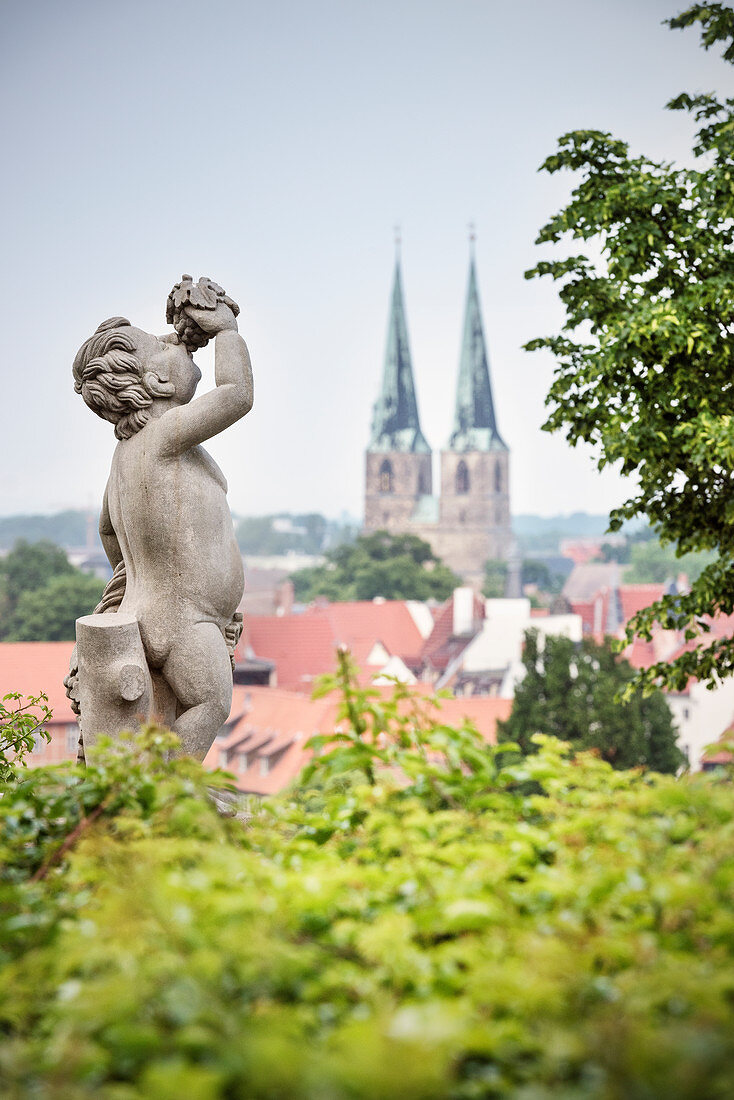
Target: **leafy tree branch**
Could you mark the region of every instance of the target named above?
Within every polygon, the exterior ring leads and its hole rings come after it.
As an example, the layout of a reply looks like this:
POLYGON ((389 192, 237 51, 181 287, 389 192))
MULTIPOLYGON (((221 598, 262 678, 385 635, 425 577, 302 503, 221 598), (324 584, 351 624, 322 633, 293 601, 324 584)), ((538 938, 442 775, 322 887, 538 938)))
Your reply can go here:
MULTIPOLYGON (((645 515, 663 543, 673 543, 680 554, 708 550, 715 557, 692 583, 691 595, 683 601, 663 601, 632 619, 627 638, 648 632, 655 618, 665 627, 698 630, 703 617, 733 611, 734 604, 734 514, 734 387, 732 345, 734 334, 734 258, 730 244, 734 222, 734 98, 681 94, 667 108, 689 112, 699 125, 693 152, 706 163, 690 169, 630 154, 628 144, 600 131, 573 131, 560 138, 557 151, 540 166, 545 172, 572 171, 577 177, 569 202, 540 231, 537 244, 581 241, 594 247, 593 259, 583 254, 539 262, 525 277, 550 277, 557 282, 566 317, 561 333, 532 340, 527 349, 548 349, 557 361, 547 401, 546 431, 562 431, 572 446, 582 441, 596 447, 598 467, 617 463, 622 473, 636 479, 629 499, 610 514, 610 530, 620 530, 626 520, 645 515)), ((734 9, 721 4, 694 4, 668 23, 675 29, 700 24, 704 48, 722 44, 725 61, 734 62, 734 9)), ((729 673, 723 645, 706 654, 704 646, 685 657, 686 670, 704 679, 729 673)), ((656 667, 641 674, 643 684, 678 682, 676 667, 656 667)))

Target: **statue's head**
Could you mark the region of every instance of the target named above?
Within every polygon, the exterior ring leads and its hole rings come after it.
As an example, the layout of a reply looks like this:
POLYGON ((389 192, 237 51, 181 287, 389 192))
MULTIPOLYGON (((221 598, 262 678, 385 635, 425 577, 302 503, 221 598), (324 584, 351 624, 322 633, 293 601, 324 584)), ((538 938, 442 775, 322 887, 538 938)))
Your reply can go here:
POLYGON ((73 364, 74 388, 93 412, 114 424, 116 437, 121 440, 129 438, 143 427, 149 418, 153 401, 160 398, 180 405, 192 399, 200 374, 189 353, 175 334, 160 339, 133 327, 125 317, 115 317, 104 321, 78 351, 73 364))

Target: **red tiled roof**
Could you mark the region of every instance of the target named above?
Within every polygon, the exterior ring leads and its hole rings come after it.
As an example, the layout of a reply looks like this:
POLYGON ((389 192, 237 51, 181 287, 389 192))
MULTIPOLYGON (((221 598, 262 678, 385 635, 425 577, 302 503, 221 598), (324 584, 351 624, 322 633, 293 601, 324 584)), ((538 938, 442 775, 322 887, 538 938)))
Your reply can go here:
POLYGON ((335 643, 348 645, 356 655, 357 646, 368 652, 378 640, 392 654, 403 658, 415 656, 422 646, 423 640, 415 621, 405 602, 392 600, 377 600, 333 603, 323 606, 313 606, 306 610, 303 617, 311 617, 323 612, 327 615, 332 627, 335 643))
POLYGON ((302 614, 282 616, 246 616, 243 637, 238 648, 238 656, 243 657, 248 645, 257 657, 275 661, 278 686, 294 690, 310 690, 315 676, 334 670, 336 646, 343 644, 348 646, 356 662, 364 666, 376 643, 380 642, 388 653, 408 660, 420 651, 423 641, 417 626, 406 604, 401 601, 362 601, 356 602, 313 605, 302 614))
MULTIPOLYGON (((244 792, 262 795, 277 793, 294 781, 311 756, 311 751, 304 746, 315 733, 332 734, 338 726, 339 701, 335 695, 314 701, 307 695, 276 688, 254 686, 247 689, 248 709, 234 724, 225 737, 216 740, 205 760, 205 767, 220 767, 220 754, 227 758, 221 765, 235 774, 237 787, 244 792), (247 754, 247 766, 242 765, 242 753, 247 754), (267 762, 265 771, 262 761, 267 762)), ((459 725, 465 718, 472 721, 489 745, 496 743, 496 725, 498 720, 505 720, 510 714, 513 701, 490 696, 442 699, 438 714, 442 722, 450 726, 459 725)), ((430 688, 419 689, 420 694, 430 694, 430 688)), ((390 689, 379 689, 389 695, 390 689)))
MULTIPOLYGON (((648 642, 636 637, 623 653, 633 666, 639 669, 646 668, 662 659, 671 663, 683 654, 699 648, 706 648, 719 638, 731 637, 734 633, 734 614, 718 614, 713 617, 705 616, 704 620, 711 628, 707 634, 703 632, 689 640, 683 640, 683 634, 664 630, 659 625, 654 628, 653 640, 648 642), (659 644, 664 639, 670 639, 670 644, 664 647, 659 644)), ((685 689, 673 694, 688 694, 695 679, 690 678, 685 689)), ((656 586, 636 586, 650 589, 656 586)))
POLYGON ((626 648, 623 655, 629 662, 633 668, 640 670, 649 667, 657 661, 654 644, 651 640, 650 642, 636 636, 631 645, 626 648))
MULTIPOLYGON (((227 764, 228 770, 235 771, 240 789, 258 794, 269 794, 284 789, 298 774, 311 755, 304 745, 314 733, 333 733, 337 722, 338 700, 335 696, 313 701, 308 694, 261 686, 235 685, 230 716, 224 736, 216 740, 205 761, 207 767, 220 766, 220 752, 234 750, 234 760, 227 764), (238 769, 237 754, 246 750, 254 755, 246 770, 238 769), (268 759, 268 770, 262 775, 260 760, 268 759)), ((62 681, 66 674, 73 642, 52 643, 0 643, 0 695, 16 690, 25 695, 44 691, 54 712, 54 724, 74 724, 76 720, 65 695, 62 681)), ((474 696, 441 700, 440 719, 448 725, 458 724, 465 717, 473 721, 488 743, 495 743, 497 722, 510 714, 511 700, 474 696)), ((63 731, 33 764, 75 756, 75 750, 66 750, 63 731)), ((421 694, 430 694, 430 688, 421 684, 414 689, 421 694)), ((390 688, 378 689, 389 694, 390 688)))
POLYGON ((581 616, 583 633, 592 635, 596 641, 602 641, 606 632, 605 627, 608 622, 610 595, 610 590, 605 588, 601 590, 592 600, 582 600, 570 599, 569 602, 573 613, 581 616))
POLYGON ((249 646, 257 657, 275 661, 278 686, 296 690, 310 690, 315 678, 323 673, 333 671, 335 664, 335 644, 330 623, 324 616, 289 615, 285 616, 247 616, 242 638, 238 647, 238 654, 244 655, 245 647, 249 646))
POLYGON ((498 721, 504 721, 509 717, 512 707, 512 700, 495 696, 468 696, 442 699, 440 713, 442 722, 451 726, 459 723, 465 718, 471 721, 489 744, 496 744, 496 726, 498 721))
POLYGON ((573 613, 581 617, 582 623, 582 629, 585 634, 593 631, 595 600, 586 601, 571 599, 569 601, 573 613))
MULTIPOLYGON (((585 594, 583 598, 570 597, 569 601, 573 612, 581 616, 585 633, 593 633, 597 620, 602 622, 602 633, 608 620, 609 602, 612 589, 605 585, 601 585, 592 595, 585 594)), ((661 598, 666 590, 663 584, 634 584, 632 585, 620 585, 617 590, 619 594, 622 619, 622 624, 626 624, 633 615, 661 598)))
POLYGON ((220 754, 225 753, 228 761, 222 766, 236 775, 236 784, 240 790, 260 795, 272 794, 286 788, 296 777, 312 754, 304 746, 311 736, 321 732, 333 733, 338 705, 335 699, 312 700, 308 695, 271 687, 254 686, 247 689, 249 700, 249 709, 234 725, 225 738, 216 739, 204 762, 207 767, 220 766, 220 754), (241 753, 248 753, 247 768, 242 768, 241 753), (263 774, 261 761, 267 761, 267 771, 263 774))
POLYGON ((719 752, 711 755, 707 754, 702 758, 703 762, 714 765, 719 764, 730 764, 734 760, 734 756, 730 753, 726 751, 719 751, 719 752))
POLYGON ((72 711, 63 686, 63 678, 68 674, 69 662, 74 642, 17 642, 13 643, 0 643, 0 698, 11 692, 20 692, 23 696, 36 695, 43 691, 48 697, 54 722, 71 723, 76 722, 76 717, 72 711))
POLYGON ((730 614, 719 613, 712 619, 707 619, 712 625, 712 632, 719 638, 731 637, 734 633, 734 613, 730 614))
POLYGON ((634 614, 662 598, 665 592, 665 586, 661 584, 624 584, 619 587, 623 621, 625 624, 634 614))

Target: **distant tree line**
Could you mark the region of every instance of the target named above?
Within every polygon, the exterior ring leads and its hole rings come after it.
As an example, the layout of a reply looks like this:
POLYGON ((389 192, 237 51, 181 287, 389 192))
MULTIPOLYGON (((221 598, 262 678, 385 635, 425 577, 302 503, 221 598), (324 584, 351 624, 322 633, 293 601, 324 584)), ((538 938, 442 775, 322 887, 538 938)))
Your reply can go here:
POLYGON ((295 514, 280 513, 273 515, 240 518, 235 522, 235 532, 241 552, 246 555, 282 555, 291 552, 314 555, 318 555, 333 546, 353 540, 357 533, 356 526, 329 519, 318 513, 295 514))
POLYGON ((601 537, 608 529, 609 517, 605 514, 590 514, 583 512, 576 512, 569 515, 540 516, 529 514, 516 515, 512 517, 513 533, 518 542, 521 552, 556 552, 561 540, 567 538, 601 537))
MULTIPOLYGON (((235 531, 239 547, 243 554, 260 555, 278 555, 294 552, 317 555, 338 544, 353 540, 358 532, 357 526, 328 518, 318 513, 293 514, 284 512, 271 515, 235 518, 235 531)), ((50 515, 16 515, 0 517, 0 550, 10 549, 20 540, 30 543, 45 541, 66 548, 86 546, 90 526, 90 512, 79 509, 65 511, 50 515)), ((98 516, 96 512, 91 519, 91 528, 97 545, 98 516)))
POLYGON ((696 582, 706 567, 715 561, 717 554, 712 551, 698 551, 678 555, 674 545, 661 543, 647 526, 641 533, 643 537, 632 538, 620 545, 603 544, 601 555, 602 561, 617 561, 622 567, 622 579, 624 583, 662 583, 683 573, 691 583, 696 582))
MULTIPOLYGON (((63 547, 81 547, 86 544, 89 525, 89 513, 81 509, 64 511, 51 515, 31 514, 0 517, 0 549, 11 549, 20 539, 30 543, 47 541, 63 547)), ((93 527, 95 541, 97 538, 98 516, 94 514, 93 527)))

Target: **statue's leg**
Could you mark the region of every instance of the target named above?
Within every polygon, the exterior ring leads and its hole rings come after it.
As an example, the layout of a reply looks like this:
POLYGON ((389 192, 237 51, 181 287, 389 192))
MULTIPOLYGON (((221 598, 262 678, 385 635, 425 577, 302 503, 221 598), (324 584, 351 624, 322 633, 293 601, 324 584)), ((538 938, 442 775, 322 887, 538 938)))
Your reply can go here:
POLYGON ((179 635, 162 670, 164 676, 184 709, 173 726, 174 731, 179 735, 184 753, 202 761, 229 714, 232 695, 232 676, 230 658, 224 638, 216 623, 200 622, 192 625, 179 635))

